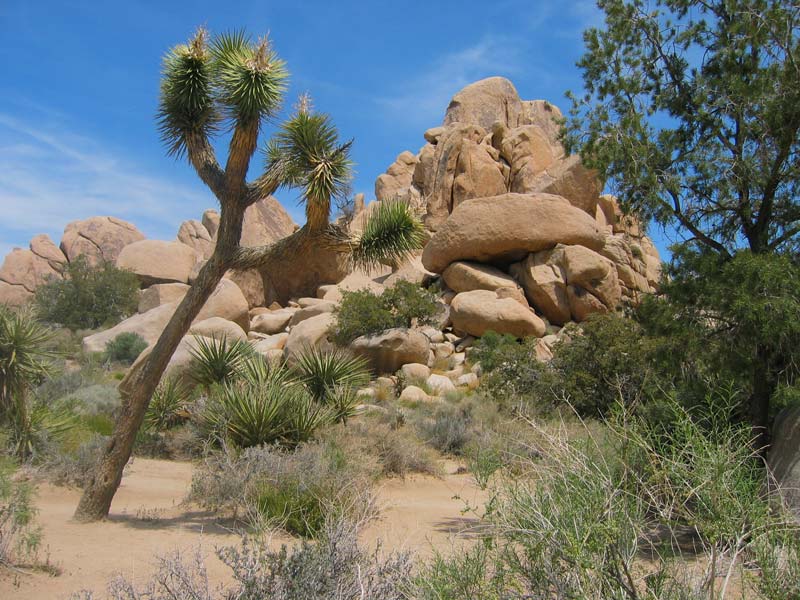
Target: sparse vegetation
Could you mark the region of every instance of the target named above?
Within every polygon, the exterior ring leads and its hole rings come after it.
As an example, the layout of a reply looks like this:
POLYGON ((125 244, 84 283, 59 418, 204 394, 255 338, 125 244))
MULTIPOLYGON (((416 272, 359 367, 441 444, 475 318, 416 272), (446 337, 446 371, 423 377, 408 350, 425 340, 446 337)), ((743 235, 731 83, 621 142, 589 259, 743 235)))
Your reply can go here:
POLYGON ((83 329, 93 329, 103 326, 107 327, 115 324, 123 318, 135 312, 138 304, 137 292, 139 288, 139 282, 135 274, 117 268, 109 261, 96 266, 91 266, 85 257, 81 256, 70 262, 64 269, 64 279, 54 279, 36 289, 35 302, 41 318, 48 322, 61 324, 74 330, 83 329))
POLYGON ((148 344, 139 334, 132 332, 123 332, 106 344, 105 356, 107 360, 119 362, 128 365, 132 364, 141 353, 146 349, 148 344))
POLYGON ((414 323, 421 324, 431 323, 439 309, 434 295, 420 286, 402 280, 378 295, 366 289, 352 292, 346 291, 342 293, 342 300, 337 310, 337 320, 332 329, 332 338, 338 344, 344 346, 360 336, 379 333, 387 329, 399 327, 409 327, 414 323))

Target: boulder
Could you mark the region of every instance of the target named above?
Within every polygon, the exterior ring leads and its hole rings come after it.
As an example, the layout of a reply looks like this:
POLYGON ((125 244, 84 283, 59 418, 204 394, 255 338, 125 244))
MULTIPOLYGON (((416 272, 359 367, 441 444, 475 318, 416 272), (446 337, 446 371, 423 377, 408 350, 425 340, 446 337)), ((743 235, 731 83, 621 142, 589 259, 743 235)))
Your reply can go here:
POLYGON ((535 184, 539 176, 549 168, 553 166, 559 153, 559 149, 554 148, 546 133, 539 127, 535 125, 527 125, 513 129, 508 129, 497 122, 493 129, 492 142, 510 166, 509 191, 517 193, 528 193, 536 190, 535 184))
MULTIPOLYGON (((337 303, 341 301, 343 291, 354 291, 366 289, 377 295, 381 294, 385 288, 384 284, 379 283, 373 279, 374 273, 367 273, 361 270, 357 270, 349 274, 338 283, 327 289, 322 299, 337 303)), ((386 273, 390 272, 390 268, 384 268, 378 273, 386 273)))
POLYGON ((437 374, 431 374, 426 381, 428 387, 434 395, 442 396, 450 392, 456 391, 456 388, 452 381, 446 376, 437 374))
POLYGON ((549 322, 561 325, 569 321, 571 316, 566 287, 566 276, 562 269, 560 258, 563 252, 559 250, 550 250, 528 255, 524 261, 512 265, 511 271, 521 283, 527 298, 533 306, 545 316, 549 322))
POLYGON ((159 240, 141 240, 126 245, 121 251, 116 261, 116 267, 128 270, 136 274, 144 286, 170 282, 188 283, 190 274, 198 260, 198 256, 194 249, 180 242, 171 242, 159 240))
POLYGON ((523 115, 522 120, 523 124, 532 125, 539 127, 541 131, 545 134, 557 159, 564 157, 564 150, 560 140, 562 113, 558 107, 545 100, 533 100, 531 101, 522 101, 522 105, 523 115))
POLYGON ((274 294, 271 288, 266 289, 261 274, 256 270, 236 271, 230 270, 223 277, 232 281, 238 286, 247 300, 250 308, 264 306, 272 302, 274 294))
POLYGON ((432 399, 425 391, 418 387, 412 385, 403 389, 400 395, 399 399, 401 402, 414 403, 431 401, 432 399))
POLYGON ((14 248, 5 258, 0 269, 0 282, 6 283, 9 287, 13 286, 19 288, 19 297, 31 297, 37 287, 52 278, 61 279, 61 271, 54 268, 49 261, 29 250, 14 248))
POLYGON ((780 487, 782 498, 800 524, 800 406, 794 406, 783 410, 776 419, 773 429, 773 440, 768 457, 768 465, 776 481, 780 487))
POLYGON ((307 349, 314 347, 324 350, 331 350, 335 347, 328 339, 328 331, 335 322, 336 318, 332 313, 324 313, 319 315, 308 318, 292 328, 285 343, 284 354, 286 360, 292 362, 307 349))
POLYGON ((79 256, 84 256, 90 265, 95 265, 104 261, 115 262, 123 248, 127 245, 145 239, 144 235, 132 224, 114 217, 92 217, 86 220, 70 222, 66 227, 59 246, 70 263, 79 256))
POLYGON ((200 321, 212 317, 221 317, 239 325, 245 332, 249 331, 250 320, 247 301, 240 289, 235 283, 226 279, 221 279, 215 290, 206 302, 195 321, 200 321))
POLYGON ((474 373, 470 372, 459 376, 456 380, 456 387, 465 387, 471 390, 476 389, 479 385, 479 380, 478 376, 474 373))
POLYGON ((206 260, 212 255, 214 249, 215 243, 207 228, 199 221, 194 220, 189 220, 183 222, 180 226, 177 235, 178 241, 185 244, 194 249, 197 255, 206 260))
POLYGON ((292 327, 309 318, 325 313, 331 313, 336 309, 337 304, 333 302, 323 300, 319 300, 318 302, 299 309, 292 316, 289 325, 292 327))
POLYGON ((163 284, 155 284, 140 292, 138 308, 138 313, 144 313, 161 305, 181 301, 191 287, 189 285, 181 283, 165 283, 163 284))
POLYGON ((407 195, 412 183, 412 179, 416 165, 418 161, 417 157, 408 150, 398 155, 394 163, 388 168, 386 173, 382 174, 376 179, 375 186, 375 197, 378 201, 391 200, 398 198, 402 198, 407 195))
POLYGON ((564 251, 564 270, 568 284, 573 287, 581 287, 596 297, 609 309, 614 310, 621 300, 621 291, 616 268, 610 260, 593 251, 581 246, 565 246, 564 251))
POLYGON ((357 337, 351 344, 350 347, 354 354, 365 357, 369 362, 373 370, 377 373, 394 373, 404 365, 411 363, 427 363, 430 347, 430 343, 427 337, 418 330, 403 328, 394 328, 375 335, 357 337))
POLYGON ((431 373, 430 369, 427 365, 419 363, 408 363, 401 367, 400 372, 405 381, 423 381, 427 380, 431 373))
POLYGON ((462 139, 458 152, 454 170, 452 176, 451 200, 449 204, 450 212, 464 201, 474 198, 480 198, 498 195, 507 192, 506 178, 501 166, 489 152, 492 148, 467 139, 462 139))
POLYGON ((467 86, 453 96, 447 109, 444 120, 445 127, 454 123, 467 123, 479 125, 485 129, 490 129, 495 122, 499 121, 508 127, 517 127, 521 122, 523 114, 523 107, 517 91, 513 84, 507 79, 500 77, 490 77, 471 84, 467 86))
POLYGON ((458 293, 480 289, 494 291, 500 288, 520 289, 518 283, 509 275, 496 268, 478 263, 463 261, 457 261, 449 265, 443 272, 442 276, 448 287, 458 293))
POLYGON ((105 351, 106 344, 122 333, 132 332, 140 335, 150 346, 156 342, 175 311, 178 303, 169 303, 154 308, 144 313, 134 315, 124 320, 113 327, 104 331, 93 334, 83 338, 82 345, 84 351, 88 353, 105 351))
POLYGON ((190 327, 189 334, 220 340, 222 339, 247 341, 247 335, 243 329, 235 323, 219 317, 213 317, 197 322, 190 327))
MULTIPOLYGON (((210 338, 202 338, 202 336, 188 335, 182 338, 172 355, 168 363, 162 376, 162 381, 171 378, 178 379, 189 386, 194 385, 191 375, 191 372, 194 361, 194 354, 198 349, 198 339, 204 339, 210 342, 210 338)), ((139 355, 130 368, 129 381, 135 380, 130 375, 143 368, 144 363, 154 346, 151 345, 139 355)))
POLYGON ((51 268, 57 272, 61 272, 67 263, 67 258, 61 250, 51 239, 47 234, 40 234, 35 236, 30 240, 29 247, 31 251, 40 258, 48 262, 51 268))
POLYGON ((581 245, 598 250, 604 246, 604 236, 594 218, 571 205, 562 197, 546 194, 510 194, 470 200, 458 206, 434 235, 423 251, 422 262, 426 269, 438 273, 457 260, 472 260, 480 262, 519 261, 531 252, 536 252, 554 247, 558 243, 581 245))
POLYGON ((245 212, 240 242, 242 246, 249 247, 270 244, 292 233, 296 227, 295 223, 279 202, 271 195, 256 202, 248 207, 245 212))
POLYGON ((0 280, 0 304, 11 306, 21 306, 29 302, 33 299, 33 293, 29 292, 23 285, 10 284, 0 280))
POLYGON ((290 308, 286 308, 255 315, 250 324, 251 329, 256 332, 271 335, 282 332, 286 329, 293 316, 297 309, 290 308))
POLYGON ((513 298, 498 298, 496 292, 485 290, 477 290, 458 294, 453 300, 451 307, 451 314, 454 330, 467 333, 476 336, 481 336, 488 331, 494 331, 501 334, 510 334, 519 338, 531 336, 540 337, 544 335, 546 326, 544 322, 530 309, 523 306, 513 298))
POLYGON ((220 220, 220 215, 215 209, 208 209, 203 213, 201 221, 203 225, 207 230, 211 238, 215 239, 219 228, 220 220))
POLYGON ((274 335, 268 336, 257 341, 253 344, 253 348, 258 352, 265 355, 268 351, 279 350, 283 350, 289 337, 289 333, 279 333, 274 335))
POLYGON ((524 186, 524 192, 534 192, 547 193, 561 196, 565 198, 574 206, 582 210, 594 218, 602 186, 596 171, 586 168, 581 162, 579 156, 573 155, 555 163, 524 186))

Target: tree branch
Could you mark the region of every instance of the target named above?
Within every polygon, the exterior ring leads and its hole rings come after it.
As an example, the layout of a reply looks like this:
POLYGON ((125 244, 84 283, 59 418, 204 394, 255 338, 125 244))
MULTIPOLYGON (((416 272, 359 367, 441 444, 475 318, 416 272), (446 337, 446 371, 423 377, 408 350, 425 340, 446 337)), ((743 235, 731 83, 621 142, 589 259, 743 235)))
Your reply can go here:
POLYGON ((218 162, 213 148, 205 135, 201 133, 192 133, 185 136, 186 146, 189 158, 191 163, 201 179, 209 188, 216 197, 221 201, 224 195, 225 187, 225 175, 218 162))
POLYGON ((245 121, 238 120, 229 147, 229 154, 225 169, 225 184, 227 192, 239 198, 246 185, 245 179, 250 163, 251 158, 257 147, 259 128, 259 119, 249 119, 245 121))

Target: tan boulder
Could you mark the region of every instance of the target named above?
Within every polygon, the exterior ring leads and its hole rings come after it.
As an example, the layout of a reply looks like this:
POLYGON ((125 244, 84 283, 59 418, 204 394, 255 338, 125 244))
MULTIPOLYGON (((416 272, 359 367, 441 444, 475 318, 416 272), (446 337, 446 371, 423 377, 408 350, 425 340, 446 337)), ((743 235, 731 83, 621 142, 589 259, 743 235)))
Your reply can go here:
POLYGON ((61 272, 52 267, 49 261, 29 250, 14 248, 5 258, 0 269, 0 281, 4 282, 10 286, 20 287, 30 294, 34 292, 38 286, 53 278, 61 279, 61 272))
POLYGON ((546 136, 554 153, 556 159, 564 157, 564 149, 559 139, 561 130, 561 122, 563 115, 559 108, 545 100, 533 100, 531 101, 522 101, 522 123, 539 127, 546 136))
POLYGON ((29 245, 31 252, 47 262, 53 270, 61 272, 67 263, 67 258, 61 250, 51 239, 47 234, 39 234, 32 238, 29 245))
POLYGON ((255 341, 253 344, 253 348, 260 353, 264 354, 273 350, 283 350, 289 337, 288 333, 283 332, 265 337, 255 341))
POLYGON ((226 272, 224 278, 232 281, 238 286, 247 300, 250 308, 264 306, 270 303, 274 300, 274 294, 271 288, 265 289, 264 281, 260 273, 256 270, 236 271, 231 270, 226 272))
POLYGON ((292 233, 296 227, 295 223, 280 203, 271 195, 256 202, 247 208, 245 212, 240 242, 242 246, 249 247, 270 244, 292 233))
POLYGON ((405 381, 425 381, 431 374, 431 370, 426 364, 418 363, 409 363, 403 365, 400 370, 400 373, 405 381))
POLYGON ((136 274, 144 286, 170 282, 188 283, 190 274, 198 260, 198 256, 194 249, 180 242, 171 242, 159 240, 140 240, 127 245, 122 249, 116 261, 116 267, 128 270, 136 274))
POLYGON ((400 402, 412 403, 428 402, 433 399, 422 389, 414 385, 410 385, 403 389, 399 397, 400 402))
POLYGON ((84 256, 90 265, 95 265, 103 261, 115 262, 124 247, 129 244, 145 239, 144 235, 132 224, 114 217, 92 217, 85 220, 72 222, 66 225, 59 247, 70 262, 74 260, 79 256, 84 256))
POLYGON ((409 151, 405 151, 398 156, 393 164, 388 168, 386 173, 382 174, 376 179, 375 186, 375 197, 377 201, 392 200, 399 198, 406 198, 412 183, 414 173, 418 160, 416 156, 409 151))
POLYGON ((335 316, 331 313, 324 313, 305 320, 292 328, 285 343, 284 354, 287 361, 292 362, 298 358, 306 349, 315 347, 324 350, 331 350, 336 346, 328 340, 328 331, 335 322, 335 316))
POLYGON ((138 308, 138 313, 144 313, 160 305, 181 301, 191 287, 189 285, 181 283, 165 283, 163 284, 155 284, 140 292, 138 308))
POLYGON ((220 317, 213 317, 197 322, 190 327, 189 334, 215 339, 239 340, 243 341, 247 340, 247 335, 243 329, 237 324, 220 317))
POLYGON ((450 305, 453 328, 456 332, 463 332, 476 336, 481 336, 488 331, 494 331, 501 334, 510 334, 520 338, 531 336, 540 337, 544 335, 546 327, 544 322, 530 309, 523 306, 513 298, 498 298, 496 292, 485 290, 476 290, 457 294, 450 305))
POLYGON ((461 387, 465 387, 471 390, 477 389, 479 385, 479 380, 478 376, 474 373, 470 372, 459 376, 456 380, 456 386, 461 387))
POLYGON ((501 77, 490 77, 468 85, 453 96, 447 109, 444 121, 445 127, 454 123, 467 123, 479 125, 488 131, 494 123, 498 121, 509 127, 515 127, 519 125, 522 119, 523 109, 517 90, 509 80, 501 77))
POLYGON ((126 319, 109 329, 84 337, 82 343, 83 350, 88 353, 104 351, 108 342, 116 338, 119 334, 131 332, 140 335, 150 346, 156 342, 172 316, 178 303, 169 303, 154 308, 144 313, 134 315, 126 319))
POLYGON ((442 273, 442 277, 449 288, 458 293, 475 290, 486 290, 495 291, 499 288, 519 288, 518 283, 509 275, 491 266, 473 262, 463 261, 456 261, 448 266, 442 273))
POLYGON ((293 315, 298 309, 287 308, 264 313, 254 316, 250 325, 251 330, 262 334, 271 335, 283 332, 289 324, 293 315))
POLYGON ((494 196, 505 193, 507 189, 505 176, 500 165, 489 153, 490 146, 481 145, 469 140, 462 140, 455 167, 452 184, 450 211, 466 200, 494 196))
POLYGON ((566 276, 561 265, 564 252, 559 248, 528 255, 524 261, 512 265, 511 271, 520 282, 530 303, 547 318, 550 323, 561 325, 569 321, 571 316, 566 287, 566 276))
POLYGON ((576 285, 567 285, 567 294, 571 313, 575 322, 581 322, 585 320, 592 314, 603 314, 609 312, 608 307, 598 298, 584 288, 576 285))
POLYGON ((427 379, 426 384, 433 394, 438 396, 442 396, 450 392, 456 391, 456 387, 451 380, 451 379, 443 375, 437 374, 431 374, 427 379))
POLYGON ((290 320, 289 325, 293 327, 299 323, 307 319, 321 314, 334 312, 337 304, 333 302, 322 300, 318 300, 318 302, 302 307, 293 314, 290 320))
MULTIPOLYGON (((191 376, 191 373, 194 362, 194 353, 198 352, 199 344, 199 340, 212 341, 208 338, 203 338, 202 336, 186 335, 181 340, 170 358, 168 363, 162 376, 162 381, 169 379, 177 379, 188 385, 193 386, 194 382, 191 376)), ((152 344, 139 355, 130 368, 131 374, 136 372, 142 369, 146 360, 153 348, 152 344)), ((129 381, 133 381, 133 377, 129 377, 129 381)))
POLYGON ((581 246, 566 246, 564 250, 564 270, 568 284, 572 287, 580 287, 588 291, 602 302, 607 308, 612 310, 616 308, 621 300, 621 292, 616 268, 610 260, 593 251, 581 246))
POLYGON ((199 321, 212 317, 221 317, 239 325, 245 332, 249 331, 249 318, 248 303, 241 291, 235 283, 226 279, 222 279, 203 307, 195 320, 199 321))
MULTIPOLYGON (((385 290, 385 286, 375 280, 376 272, 367 272, 360 270, 356 270, 346 276, 337 284, 327 290, 323 297, 324 300, 334 302, 340 302, 344 291, 356 291, 366 289, 377 295, 381 294, 385 290)), ((387 267, 378 271, 376 273, 386 275, 392 271, 387 267)))
POLYGON ((545 132, 539 127, 535 125, 526 125, 510 130, 498 125, 493 131, 493 144, 510 166, 510 180, 509 191, 519 193, 526 193, 536 191, 535 186, 538 176, 554 164, 560 149, 554 149, 545 132))
POLYGON ((11 284, 4 281, 0 281, 0 305, 15 306, 21 306, 29 302, 33 299, 34 295, 26 289, 23 285, 11 284))
POLYGON ((203 212, 201 221, 212 239, 215 239, 219 228, 221 216, 215 209, 209 209, 203 212))
POLYGON ((177 235, 178 241, 185 244, 195 250, 198 256, 206 260, 212 255, 216 243, 209 233, 207 228, 199 221, 195 220, 186 220, 180 226, 177 235))
POLYGON ((604 237, 593 217, 571 205, 564 198, 547 194, 505 194, 499 196, 469 200, 457 207, 432 238, 423 251, 422 262, 428 270, 440 273, 450 264, 459 260, 472 260, 480 262, 507 261, 521 260, 529 253, 554 247, 557 243, 576 244, 599 250, 603 247, 604 237))
POLYGON ((430 343, 427 337, 418 330, 403 328, 394 328, 375 335, 357 337, 351 344, 350 348, 354 354, 362 356, 368 360, 373 370, 378 374, 382 373, 393 374, 405 364, 414 363, 427 364, 430 347, 430 343))
POLYGON ((529 179, 521 191, 532 193, 538 192, 558 195, 565 198, 574 206, 582 210, 594 218, 595 216, 602 185, 596 171, 584 167, 577 155, 573 155, 557 162, 536 177, 529 179))

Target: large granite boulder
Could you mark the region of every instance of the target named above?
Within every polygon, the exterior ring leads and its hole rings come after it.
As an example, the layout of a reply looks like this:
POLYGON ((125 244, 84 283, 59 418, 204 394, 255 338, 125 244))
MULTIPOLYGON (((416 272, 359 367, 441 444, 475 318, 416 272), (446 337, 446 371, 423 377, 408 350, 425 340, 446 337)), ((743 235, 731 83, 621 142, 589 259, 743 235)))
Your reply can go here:
POLYGON ((507 288, 518 289, 519 285, 511 276, 496 268, 478 263, 463 261, 456 261, 448 266, 443 272, 442 277, 449 288, 456 292, 463 292, 477 290, 486 290, 495 291, 500 288, 507 288))
POLYGON ((189 328, 189 334, 204 337, 221 340, 221 339, 247 341, 247 335, 243 329, 235 323, 219 317, 212 317, 195 323, 189 328))
POLYGON ((177 235, 178 241, 187 245, 193 249, 200 258, 207 260, 213 253, 215 242, 208 230, 201 221, 193 220, 189 220, 183 222, 180 226, 177 235))
POLYGON ((351 343, 350 348, 354 354, 362 356, 368 360, 371 367, 377 374, 393 374, 406 364, 413 363, 427 363, 430 350, 430 341, 424 334, 417 330, 404 328, 394 328, 375 335, 363 336, 357 338, 351 343))
POLYGON ((510 194, 469 200, 457 207, 425 247, 422 257, 423 264, 428 270, 439 273, 452 263, 459 260, 469 260, 481 262, 509 262, 521 260, 529 253, 551 248, 560 243, 579 245, 598 250, 604 246, 604 236, 594 218, 560 197, 547 194, 510 194))
POLYGON ((245 212, 240 242, 242 246, 249 247, 270 244, 291 234, 296 228, 294 221, 279 202, 271 195, 256 202, 247 208, 245 212))
POLYGON ((144 313, 152 309, 167 303, 175 303, 181 301, 191 287, 189 285, 181 283, 166 283, 153 285, 140 292, 138 308, 138 313, 144 313))
POLYGON ((511 297, 500 297, 497 292, 486 290, 476 290, 457 294, 450 305, 450 312, 454 330, 476 336, 481 336, 488 331, 494 331, 501 334, 509 334, 519 338, 532 336, 541 338, 545 333, 546 325, 531 309, 524 306, 511 297))
POLYGON ((127 245, 145 239, 144 235, 132 224, 114 217, 104 216, 97 216, 85 220, 70 222, 65 228, 60 244, 60 248, 70 262, 74 260, 79 256, 84 256, 89 264, 94 265, 104 261, 115 262, 123 248, 127 245))
POLYGON ((499 121, 509 127, 515 127, 520 124, 523 114, 523 106, 516 89, 510 81, 501 77, 490 77, 471 84, 467 86, 454 95, 447 109, 444 120, 445 126, 455 123, 472 123, 489 130, 495 122, 499 121))
POLYGON ((47 255, 43 257, 32 250, 15 248, 6 256, 0 268, 0 303, 11 305, 20 305, 32 299, 35 291, 38 286, 54 278, 58 279, 62 277, 63 262, 59 263, 54 257, 48 258, 51 250, 59 250, 53 245, 52 249, 45 246, 39 239, 36 247, 47 255))
POLYGON ((328 333, 336 319, 333 313, 325 313, 306 319, 291 329, 283 350, 286 360, 292 364, 304 352, 310 348, 317 348, 323 351, 334 349, 334 344, 328 340, 328 333))
POLYGON ((198 256, 194 249, 183 243, 158 240, 141 240, 127 245, 121 251, 116 261, 116 266, 121 269, 129 270, 136 274, 143 286, 169 282, 188 283, 193 269, 198 260, 198 256))

